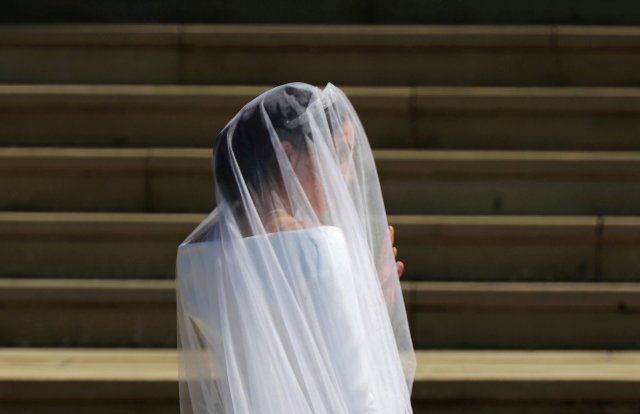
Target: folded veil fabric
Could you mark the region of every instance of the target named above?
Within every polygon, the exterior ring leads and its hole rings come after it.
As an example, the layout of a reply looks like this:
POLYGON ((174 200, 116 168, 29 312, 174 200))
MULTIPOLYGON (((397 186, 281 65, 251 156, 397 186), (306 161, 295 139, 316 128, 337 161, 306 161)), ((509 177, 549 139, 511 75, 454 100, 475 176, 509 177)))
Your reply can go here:
POLYGON ((272 88, 246 104, 219 133, 213 153, 217 206, 178 247, 176 267, 179 382, 181 414, 306 414, 411 413, 410 395, 416 365, 378 178, 369 142, 356 112, 343 91, 329 83, 323 89, 297 81, 272 88))

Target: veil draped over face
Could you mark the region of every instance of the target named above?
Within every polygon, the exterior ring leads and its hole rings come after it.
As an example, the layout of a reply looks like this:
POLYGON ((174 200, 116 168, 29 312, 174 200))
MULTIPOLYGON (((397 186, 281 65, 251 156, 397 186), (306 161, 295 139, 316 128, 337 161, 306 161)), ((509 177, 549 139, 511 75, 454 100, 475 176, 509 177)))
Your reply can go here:
POLYGON ((217 206, 178 247, 176 267, 179 381, 181 414, 306 414, 411 413, 410 396, 416 363, 388 229, 388 224, 372 152, 362 124, 346 95, 330 82, 323 89, 297 81, 270 89, 246 104, 217 136, 213 156, 217 206))

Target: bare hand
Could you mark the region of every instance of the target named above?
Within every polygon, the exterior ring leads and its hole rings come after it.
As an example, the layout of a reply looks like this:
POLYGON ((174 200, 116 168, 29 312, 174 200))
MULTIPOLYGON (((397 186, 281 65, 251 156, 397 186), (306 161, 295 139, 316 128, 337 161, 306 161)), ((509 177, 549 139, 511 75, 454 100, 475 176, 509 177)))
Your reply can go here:
MULTIPOLYGON (((395 230, 393 226, 389 224, 389 233, 391 241, 392 249, 393 249, 394 257, 398 258, 397 257, 398 250, 397 249, 394 245, 395 239, 395 230)), ((401 261, 396 261, 397 272, 399 277, 402 277, 402 275, 404 271, 404 263, 401 261)))

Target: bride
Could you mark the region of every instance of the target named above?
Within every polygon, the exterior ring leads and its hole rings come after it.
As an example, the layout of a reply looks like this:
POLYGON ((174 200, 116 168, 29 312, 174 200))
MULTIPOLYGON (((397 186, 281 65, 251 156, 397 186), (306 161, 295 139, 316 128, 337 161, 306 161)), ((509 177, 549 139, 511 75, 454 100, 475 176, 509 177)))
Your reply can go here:
POLYGON ((396 264, 372 152, 358 116, 343 91, 329 83, 322 89, 300 82, 277 86, 252 100, 233 117, 217 136, 213 160, 218 205, 178 247, 176 270, 180 396, 181 414, 305 414, 411 413, 410 395, 415 369, 415 358, 399 283, 396 264))

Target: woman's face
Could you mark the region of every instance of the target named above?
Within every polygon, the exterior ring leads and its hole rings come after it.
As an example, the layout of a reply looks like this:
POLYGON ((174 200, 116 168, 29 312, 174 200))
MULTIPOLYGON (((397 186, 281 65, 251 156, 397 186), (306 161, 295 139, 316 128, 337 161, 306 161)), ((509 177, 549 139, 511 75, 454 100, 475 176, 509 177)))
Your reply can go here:
POLYGON ((351 175, 350 168, 352 160, 355 141, 355 133, 353 125, 351 121, 348 119, 342 123, 341 128, 342 134, 334 135, 334 141, 341 171, 347 182, 351 180, 351 175))
MULTIPOLYGON (((285 140, 281 142, 308 200, 316 215, 321 216, 328 214, 328 208, 321 181, 317 173, 317 169, 312 158, 308 155, 297 152, 291 144, 285 140)), ((350 120, 346 120, 341 126, 342 132, 337 134, 333 137, 341 172, 346 181, 351 181, 350 167, 355 137, 353 125, 350 120)))

